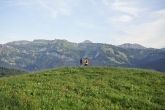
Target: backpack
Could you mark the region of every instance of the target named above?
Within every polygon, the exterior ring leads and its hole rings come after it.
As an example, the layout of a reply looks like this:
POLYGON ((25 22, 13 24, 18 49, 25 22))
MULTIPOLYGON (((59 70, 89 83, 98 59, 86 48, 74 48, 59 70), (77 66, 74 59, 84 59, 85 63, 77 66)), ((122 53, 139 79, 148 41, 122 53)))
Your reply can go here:
POLYGON ((85 63, 88 64, 88 61, 87 58, 85 63))

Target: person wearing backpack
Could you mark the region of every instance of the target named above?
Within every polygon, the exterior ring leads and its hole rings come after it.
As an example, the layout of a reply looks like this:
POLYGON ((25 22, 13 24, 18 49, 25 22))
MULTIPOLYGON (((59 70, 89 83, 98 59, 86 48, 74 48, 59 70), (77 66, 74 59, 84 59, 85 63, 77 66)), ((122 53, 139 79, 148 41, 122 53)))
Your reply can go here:
POLYGON ((88 59, 86 58, 84 62, 84 65, 87 66, 88 64, 88 59))

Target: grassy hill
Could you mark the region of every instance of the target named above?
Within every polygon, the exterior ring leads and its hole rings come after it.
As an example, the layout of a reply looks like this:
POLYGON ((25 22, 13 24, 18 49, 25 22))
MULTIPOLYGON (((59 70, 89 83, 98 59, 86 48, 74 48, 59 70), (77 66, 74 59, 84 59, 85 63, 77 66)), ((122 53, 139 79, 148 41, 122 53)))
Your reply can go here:
POLYGON ((7 77, 0 78, 0 109, 8 109, 15 110, 13 109, 26 110, 31 110, 46 109, 51 110, 55 109, 60 110, 58 109, 88 110, 94 109, 99 110, 122 109, 165 109, 165 74, 150 70, 135 69, 131 68, 109 67, 84 67, 80 68, 74 67, 62 67, 64 68, 53 69, 35 72, 33 73, 7 77))

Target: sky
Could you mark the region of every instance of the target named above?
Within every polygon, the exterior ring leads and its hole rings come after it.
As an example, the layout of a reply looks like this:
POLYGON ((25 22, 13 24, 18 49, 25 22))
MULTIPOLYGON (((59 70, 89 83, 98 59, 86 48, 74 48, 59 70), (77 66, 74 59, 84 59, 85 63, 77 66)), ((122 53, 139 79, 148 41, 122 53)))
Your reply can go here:
POLYGON ((165 48, 165 0, 0 0, 0 44, 4 44, 8 42, 21 40, 25 40, 32 41, 36 39, 54 40, 55 39, 65 39, 71 42, 79 43, 88 40, 92 41, 94 43, 103 43, 115 45, 118 45, 126 43, 136 43, 149 48, 165 48))

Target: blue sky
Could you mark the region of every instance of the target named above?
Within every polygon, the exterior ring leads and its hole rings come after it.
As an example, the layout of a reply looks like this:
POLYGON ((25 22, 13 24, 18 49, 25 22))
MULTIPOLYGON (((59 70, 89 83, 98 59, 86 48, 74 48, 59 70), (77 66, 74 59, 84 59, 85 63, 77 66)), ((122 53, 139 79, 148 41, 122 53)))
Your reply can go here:
POLYGON ((115 45, 119 45, 125 43, 137 43, 147 47, 160 48, 165 47, 165 0, 0 0, 0 44, 4 44, 8 42, 22 40, 27 40, 32 41, 35 39, 44 39, 48 40, 61 39, 65 39, 71 42, 75 42, 77 43, 82 42, 85 40, 89 40, 95 43, 105 43, 115 45))

